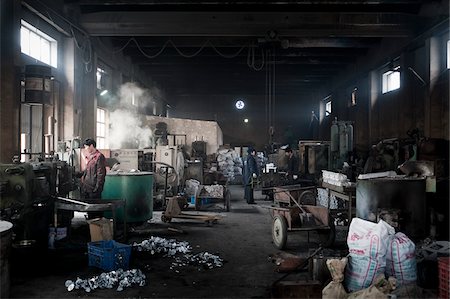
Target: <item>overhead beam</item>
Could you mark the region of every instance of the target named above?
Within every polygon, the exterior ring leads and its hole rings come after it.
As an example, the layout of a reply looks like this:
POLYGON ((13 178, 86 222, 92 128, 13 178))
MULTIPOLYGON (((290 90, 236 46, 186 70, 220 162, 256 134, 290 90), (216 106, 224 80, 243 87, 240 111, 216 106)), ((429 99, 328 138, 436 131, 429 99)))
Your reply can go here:
MULTIPOLYGON (((364 12, 417 12, 421 5, 427 1, 421 0, 388 0, 370 1, 364 0, 342 1, 338 0, 330 1, 234 1, 192 1, 188 0, 182 1, 173 1, 169 0, 161 1, 157 0, 153 1, 137 1, 111 0, 107 1, 99 0, 88 0, 76 1, 81 7, 83 11, 92 12, 105 10, 116 11, 132 10, 137 11, 147 10, 160 11, 174 10, 191 11, 233 11, 237 12, 241 11, 268 11, 273 12, 277 11, 320 12, 330 11, 334 12, 341 11, 364 12)), ((66 0, 66 3, 74 2, 74 0, 66 0)))
MULTIPOLYGON (((252 45, 264 47, 272 44, 277 43, 285 49, 294 48, 318 48, 322 47, 345 48, 369 48, 375 44, 378 38, 348 38, 344 37, 340 38, 334 37, 327 38, 327 37, 320 38, 312 37, 307 38, 287 37, 279 37, 275 42, 265 38, 233 37, 227 37, 221 38, 204 36, 206 37, 135 37, 136 42, 129 42, 131 37, 123 38, 113 38, 113 42, 117 45, 117 48, 121 48, 128 42, 127 48, 134 48, 138 47, 145 48, 160 48, 170 40, 170 47, 191 48, 209 47, 224 48, 234 48, 238 49, 242 47, 247 47, 252 45)), ((231 52, 234 50, 228 50, 231 52)))
POLYGON ((226 36, 249 37, 263 37, 272 31, 276 36, 287 37, 381 37, 387 36, 394 37, 404 37, 412 34, 409 28, 414 20, 410 15, 400 14, 356 13, 246 13, 239 12, 233 13, 216 12, 212 13, 196 12, 101 12, 81 15, 80 22, 91 35, 98 36, 211 36, 222 37, 226 36))

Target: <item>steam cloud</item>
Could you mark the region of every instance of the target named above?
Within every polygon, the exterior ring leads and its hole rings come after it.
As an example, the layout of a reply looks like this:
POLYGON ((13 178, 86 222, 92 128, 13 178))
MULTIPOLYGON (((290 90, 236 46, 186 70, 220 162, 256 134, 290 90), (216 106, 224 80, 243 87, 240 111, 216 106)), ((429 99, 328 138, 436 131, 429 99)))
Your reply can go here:
POLYGON ((153 110, 155 99, 161 96, 159 90, 156 89, 152 91, 140 88, 135 83, 126 83, 119 88, 118 97, 119 107, 110 113, 109 148, 114 149, 127 148, 131 149, 153 147, 153 136, 151 128, 143 124, 141 117, 137 112, 150 112, 149 109, 153 110))

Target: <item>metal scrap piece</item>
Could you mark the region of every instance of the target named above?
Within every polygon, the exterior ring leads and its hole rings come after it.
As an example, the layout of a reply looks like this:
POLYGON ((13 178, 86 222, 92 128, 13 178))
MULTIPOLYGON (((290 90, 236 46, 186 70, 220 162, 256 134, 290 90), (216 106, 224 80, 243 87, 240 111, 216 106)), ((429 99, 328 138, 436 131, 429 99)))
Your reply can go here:
POLYGON ((75 282, 68 280, 65 282, 65 286, 69 292, 75 289, 83 289, 87 292, 90 292, 96 289, 108 289, 112 288, 118 284, 117 291, 122 291, 124 288, 133 286, 134 285, 144 286, 146 282, 146 277, 140 269, 134 269, 125 271, 119 268, 117 271, 104 272, 97 276, 87 279, 82 279, 78 277, 75 282))

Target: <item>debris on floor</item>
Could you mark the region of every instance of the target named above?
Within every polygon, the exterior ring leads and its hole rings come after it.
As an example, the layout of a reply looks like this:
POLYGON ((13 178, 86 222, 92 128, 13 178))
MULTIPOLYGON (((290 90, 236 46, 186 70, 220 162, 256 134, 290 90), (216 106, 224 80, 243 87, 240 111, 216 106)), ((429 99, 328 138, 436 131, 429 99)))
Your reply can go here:
POLYGON ((302 263, 304 263, 305 259, 299 256, 285 252, 278 252, 269 256, 269 261, 276 264, 277 266, 278 267, 274 270, 277 272, 288 272, 296 270, 302 263))
POLYGON ((164 253, 169 256, 173 256, 178 253, 183 253, 185 254, 191 252, 192 248, 188 242, 184 241, 179 242, 174 239, 166 239, 164 238, 151 236, 150 239, 143 240, 142 242, 133 244, 133 248, 139 251, 145 251, 149 252, 153 255, 157 253, 164 253))
POLYGON ((137 251, 144 252, 142 251, 149 252, 153 255, 159 253, 163 253, 167 256, 175 259, 170 269, 178 273, 179 272, 178 268, 189 265, 200 266, 199 270, 204 269, 211 269, 223 266, 223 260, 220 256, 206 252, 202 252, 191 255, 192 247, 187 241, 178 241, 174 239, 167 239, 159 237, 152 237, 149 239, 144 240, 140 243, 134 243, 133 246, 137 251), (179 253, 184 254, 180 256, 175 256, 179 253))
POLYGON ((87 292, 90 292, 96 289, 111 289, 117 286, 117 291, 121 291, 125 288, 130 287, 134 285, 138 285, 141 287, 146 284, 146 276, 138 269, 134 269, 125 271, 121 269, 115 270, 117 271, 104 272, 97 276, 95 276, 89 279, 82 279, 78 277, 75 281, 69 280, 65 281, 65 286, 69 292, 75 290, 79 289, 83 289, 87 292))
POLYGON ((175 260, 170 268, 171 270, 175 270, 177 273, 177 268, 189 265, 200 266, 199 271, 202 269, 211 269, 221 267, 223 266, 223 260, 220 256, 216 255, 206 252, 202 252, 195 254, 187 254, 183 256, 179 257, 175 257, 175 260))

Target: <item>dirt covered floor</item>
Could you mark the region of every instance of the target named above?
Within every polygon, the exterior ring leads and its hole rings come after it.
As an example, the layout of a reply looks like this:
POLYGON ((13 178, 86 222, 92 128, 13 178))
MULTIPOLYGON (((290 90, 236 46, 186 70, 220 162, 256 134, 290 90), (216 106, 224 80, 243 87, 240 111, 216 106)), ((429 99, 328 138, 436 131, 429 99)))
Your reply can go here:
MULTIPOLYGON (((148 239, 152 236, 181 241, 187 241, 192 248, 191 253, 207 252, 219 256, 223 261, 223 266, 210 268, 199 265, 185 265, 173 268, 174 258, 148 252, 140 252, 132 251, 130 269, 140 269, 146 276, 145 286, 131 286, 119 292, 114 289, 96 289, 90 292, 80 289, 69 292, 65 286, 66 280, 89 279, 106 271, 88 266, 88 257, 86 244, 89 240, 89 229, 83 218, 74 219, 71 241, 54 250, 34 251, 14 251, 12 260, 10 296, 14 298, 67 298, 84 297, 115 298, 135 298, 139 297, 162 298, 271 298, 271 285, 284 274, 275 271, 277 267, 270 256, 281 252, 273 246, 271 234, 272 220, 266 207, 272 203, 264 199, 261 193, 255 192, 256 205, 248 205, 243 198, 243 188, 239 186, 230 186, 232 194, 230 213, 225 211, 222 204, 206 207, 204 212, 220 214, 223 218, 213 225, 209 226, 202 222, 178 219, 174 219, 169 223, 162 223, 161 212, 156 211, 148 222, 131 228, 128 240, 128 245, 148 239)), ((289 233, 287 252, 302 256, 306 256, 318 246, 316 235, 312 232, 308 243, 306 233, 289 233)), ((308 273, 303 271, 301 279, 308 279, 308 273)), ((293 275, 288 279, 299 279, 293 275)))

